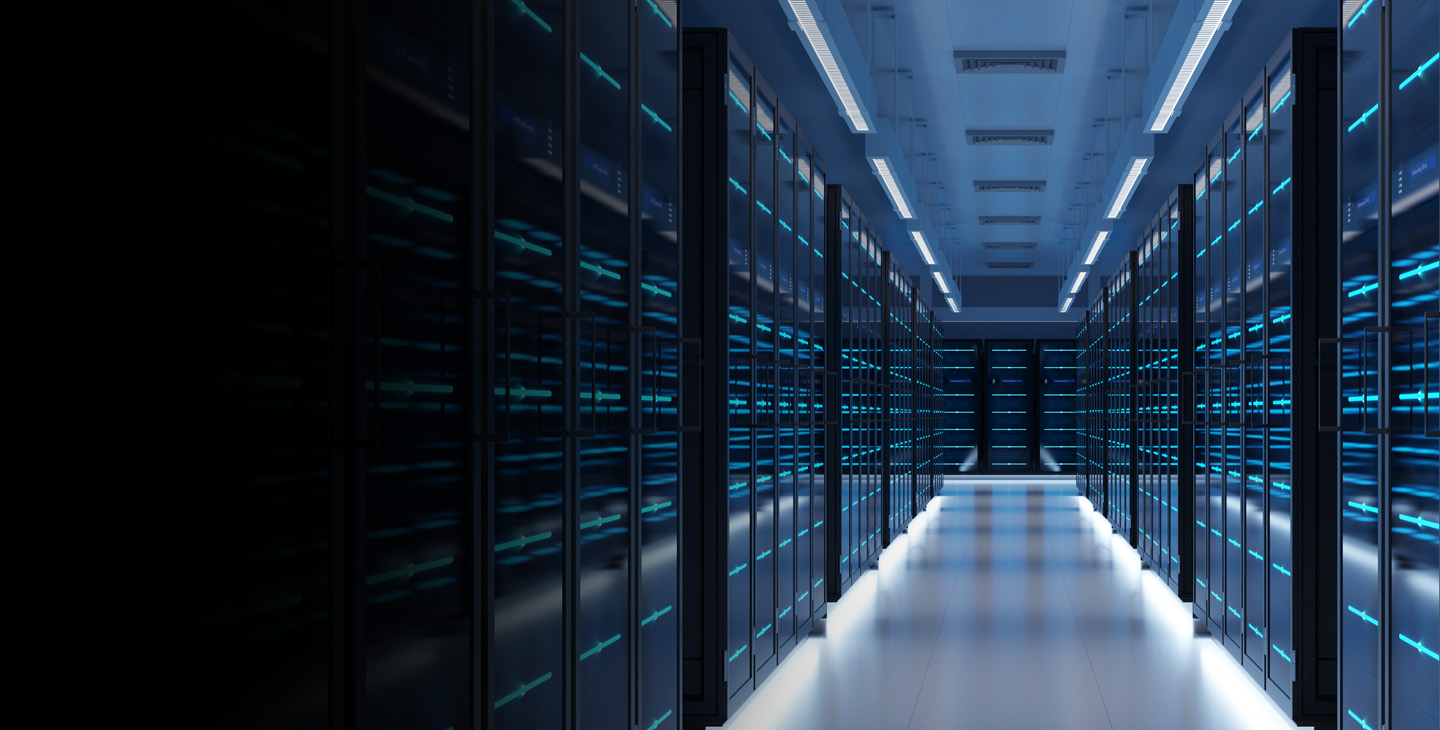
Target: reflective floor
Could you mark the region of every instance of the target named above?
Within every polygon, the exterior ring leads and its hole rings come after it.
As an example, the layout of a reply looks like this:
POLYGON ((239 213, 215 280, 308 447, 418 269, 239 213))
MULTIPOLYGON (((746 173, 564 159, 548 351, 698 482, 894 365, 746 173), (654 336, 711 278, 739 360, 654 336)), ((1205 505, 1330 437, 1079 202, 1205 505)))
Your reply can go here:
POLYGON ((840 603, 831 604, 825 634, 803 643, 726 726, 735 730, 1020 728, 1174 730, 1188 729, 1263 730, 1294 727, 1209 637, 1194 636, 1189 611, 1158 578, 1139 569, 1139 558, 1075 492, 1073 481, 961 481, 952 477, 943 492, 840 603))

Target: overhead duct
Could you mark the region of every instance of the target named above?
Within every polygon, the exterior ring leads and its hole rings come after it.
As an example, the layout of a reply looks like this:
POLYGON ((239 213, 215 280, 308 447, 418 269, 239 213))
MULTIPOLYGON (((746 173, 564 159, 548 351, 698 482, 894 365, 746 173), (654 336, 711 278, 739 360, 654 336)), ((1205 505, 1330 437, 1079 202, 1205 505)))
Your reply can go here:
POLYGON ((995 192, 1026 193, 1043 193, 1046 188, 1046 181, 1042 180, 986 180, 974 182, 974 189, 976 193, 995 192))
POLYGON ((967 130, 966 135, 969 146, 1048 146, 1052 144, 1054 134, 1053 130, 967 130))
POLYGON ((1040 225, 1040 216, 1022 216, 1007 215, 1003 216, 980 216, 979 221, 981 226, 1015 225, 1028 226, 1036 226, 1040 225))
POLYGON ((956 51, 953 56, 957 74, 1058 74, 1064 71, 1066 55, 1064 51, 956 51))

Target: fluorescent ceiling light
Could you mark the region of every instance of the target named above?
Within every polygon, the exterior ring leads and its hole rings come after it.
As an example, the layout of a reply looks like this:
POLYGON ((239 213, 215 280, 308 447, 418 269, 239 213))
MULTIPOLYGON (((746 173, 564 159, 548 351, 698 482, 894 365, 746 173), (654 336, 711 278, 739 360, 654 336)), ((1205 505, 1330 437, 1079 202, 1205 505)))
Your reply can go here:
POLYGON ((870 160, 890 199, 897 212, 902 218, 911 219, 915 217, 913 211, 898 184, 888 158, 882 157, 875 157, 870 160))
POLYGON ((1088 270, 1081 270, 1078 274, 1076 279, 1069 292, 1073 295, 1077 294, 1088 274, 1088 270))
POLYGON ((788 0, 788 4, 794 15, 807 43, 822 67, 827 81, 839 100, 847 116, 856 132, 870 132, 871 128, 855 99, 855 95, 841 72, 829 44, 810 10, 808 3, 804 0, 788 0))
POLYGON ((1130 167, 1123 182, 1120 187, 1106 214, 1106 218, 1111 219, 1117 218, 1131 197, 1140 178, 1144 173, 1146 167, 1150 161, 1150 157, 1137 157, 1132 159, 1130 167))
POLYGON ((924 259, 927 265, 931 266, 935 265, 935 261, 922 232, 918 231, 911 231, 911 236, 924 259))
POLYGON ((932 274, 938 286, 943 294, 950 294, 950 290, 946 284, 943 275, 938 271, 934 271, 932 274))
POLYGON ((946 297, 946 301, 948 305, 952 312, 958 313, 959 311, 958 307, 954 298, 952 297, 946 297))
POLYGON ((1066 313, 1071 306, 1074 300, 1074 295, 1066 299, 1060 310, 1061 313, 1066 313))
POLYGON ((1084 265, 1088 266, 1093 264, 1100 251, 1110 235, 1110 231, 1106 230, 1101 230, 1096 233, 1095 239, 1085 258, 1084 265))
POLYGON ((1167 132, 1180 104, 1189 91, 1202 61, 1209 52, 1229 10, 1234 0, 1214 0, 1198 32, 1168 89, 1164 94, 1150 127, 1150 132, 1167 132))

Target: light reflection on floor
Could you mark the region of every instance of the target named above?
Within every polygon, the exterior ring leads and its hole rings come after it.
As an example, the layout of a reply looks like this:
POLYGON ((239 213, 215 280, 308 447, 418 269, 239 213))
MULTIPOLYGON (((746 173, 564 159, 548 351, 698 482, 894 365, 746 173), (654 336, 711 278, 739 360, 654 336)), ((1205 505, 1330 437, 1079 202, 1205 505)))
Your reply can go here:
POLYGON ((942 494, 883 555, 878 569, 867 572, 840 603, 832 604, 825 634, 806 640, 725 727, 735 730, 847 730, 1060 728, 1082 730, 1275 730, 1294 727, 1211 638, 1194 636, 1188 605, 1180 603, 1159 578, 1140 568, 1139 558, 1074 491, 1074 481, 961 481, 952 477, 942 494))

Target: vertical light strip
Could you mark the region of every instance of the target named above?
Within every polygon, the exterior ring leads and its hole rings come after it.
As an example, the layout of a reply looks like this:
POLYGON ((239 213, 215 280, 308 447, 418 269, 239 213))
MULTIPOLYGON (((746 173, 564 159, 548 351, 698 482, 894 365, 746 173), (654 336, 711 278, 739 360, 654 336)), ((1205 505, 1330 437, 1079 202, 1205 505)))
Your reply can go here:
POLYGON ((1073 295, 1077 294, 1084 282, 1088 274, 1088 270, 1081 270, 1078 274, 1076 279, 1069 292, 1073 295))
POLYGON ((1074 295, 1066 299, 1060 310, 1061 314, 1069 311, 1068 310, 1071 306, 1074 300, 1074 295))
POLYGON ((1177 74, 1165 95, 1156 116, 1150 128, 1150 132, 1163 132, 1167 130, 1183 96, 1187 94, 1202 59, 1209 50, 1230 7, 1232 0, 1215 0, 1210 9, 1177 74))
POLYGON ((857 132, 870 132, 871 128, 860 110, 853 93, 841 73, 826 39, 821 32, 805 0, 788 0, 789 6, 794 14, 807 42, 818 59, 832 88, 838 96, 846 114, 857 132))
POLYGON ((958 313, 959 311, 958 307, 954 298, 946 296, 946 301, 948 305, 952 312, 958 313))
POLYGON ((948 295, 950 291, 941 272, 937 271, 931 273, 942 293, 948 295))

